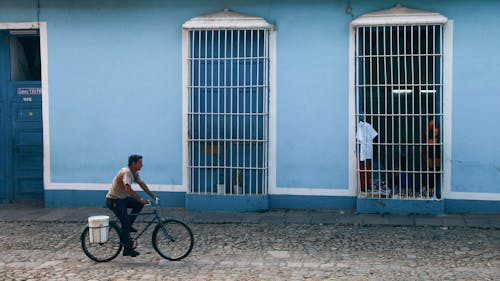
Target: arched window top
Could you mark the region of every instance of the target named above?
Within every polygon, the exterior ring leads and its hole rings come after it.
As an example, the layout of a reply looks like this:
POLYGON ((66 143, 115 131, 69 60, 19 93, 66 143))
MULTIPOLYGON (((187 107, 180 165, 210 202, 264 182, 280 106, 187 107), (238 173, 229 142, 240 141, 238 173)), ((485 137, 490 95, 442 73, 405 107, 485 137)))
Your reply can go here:
POLYGON ((196 17, 189 20, 183 24, 183 28, 188 29, 271 29, 272 25, 262 18, 233 12, 226 9, 223 11, 212 14, 196 17))
POLYGON ((412 9, 397 5, 390 9, 372 12, 360 16, 353 20, 351 24, 356 27, 361 26, 386 25, 427 24, 442 24, 446 23, 448 19, 444 16, 438 13, 428 11, 412 9))

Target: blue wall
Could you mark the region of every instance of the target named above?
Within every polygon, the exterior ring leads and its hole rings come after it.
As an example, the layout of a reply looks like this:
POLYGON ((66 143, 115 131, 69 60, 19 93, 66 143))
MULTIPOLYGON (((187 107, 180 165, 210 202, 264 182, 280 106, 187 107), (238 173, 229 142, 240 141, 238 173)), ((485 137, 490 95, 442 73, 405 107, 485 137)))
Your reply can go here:
MULTIPOLYGON (((263 17, 277 26, 277 187, 348 188, 348 82, 349 23, 355 17, 371 11, 390 8, 399 3, 404 6, 438 12, 454 21, 453 93, 452 108, 452 191, 500 193, 500 147, 495 143, 500 137, 500 130, 496 129, 497 108, 500 103, 500 94, 496 82, 500 76, 498 48, 500 41, 497 14, 500 9, 500 1, 333 1, 329 0, 303 1, 276 0, 234 1, 199 0, 177 1, 152 0, 144 1, 83 1, 41 0, 40 20, 48 22, 51 176, 53 182, 109 183, 117 169, 126 164, 126 156, 131 153, 144 154, 143 178, 151 184, 182 184, 182 120, 181 25, 190 18, 228 8, 234 11, 263 17), (345 14, 347 2, 351 2, 352 14, 345 14)), ((0 1, 0 21, 36 21, 36 1, 0 1)))
POLYGON ((118 168, 126 165, 127 155, 137 153, 144 155, 144 169, 142 174, 148 183, 163 184, 182 184, 182 103, 180 25, 184 18, 178 14, 171 14, 168 9, 158 9, 158 3, 141 7, 125 1, 98 3, 102 1, 87 1, 76 4, 63 4, 69 1, 51 1, 44 10, 43 17, 48 22, 49 50, 51 167, 53 182, 109 182, 118 168), (165 23, 166 18, 179 24, 165 23))
POLYGON ((351 17, 345 14, 343 5, 329 1, 316 1, 311 5, 308 1, 296 2, 291 5, 277 4, 272 14, 278 19, 277 46, 277 185, 288 187, 348 188, 348 108, 349 66, 348 62, 349 46, 349 25, 351 17))
POLYGON ((488 3, 479 4, 476 2, 460 1, 461 9, 455 8, 450 10, 450 17, 455 18, 454 34, 453 127, 452 190, 463 192, 479 192, 500 193, 500 146, 496 143, 500 136, 500 130, 498 130, 498 106, 500 102, 500 91, 498 87, 500 56, 498 52, 500 44, 500 31, 497 27, 500 22, 498 15, 500 8, 500 1, 483 1, 488 3))

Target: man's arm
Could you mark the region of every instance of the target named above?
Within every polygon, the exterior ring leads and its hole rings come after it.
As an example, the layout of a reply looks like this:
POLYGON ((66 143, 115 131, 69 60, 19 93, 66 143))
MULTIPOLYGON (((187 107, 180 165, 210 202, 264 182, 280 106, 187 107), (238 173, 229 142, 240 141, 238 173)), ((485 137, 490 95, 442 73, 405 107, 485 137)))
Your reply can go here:
MULTIPOLYGON (((125 191, 133 198, 142 204, 147 204, 149 203, 148 200, 146 200, 142 198, 133 190, 129 184, 125 184, 125 191)), ((142 189, 142 186, 141 187, 142 189)))
POLYGON ((138 183, 141 188, 152 198, 155 199, 159 198, 159 197, 152 193, 147 186, 143 181, 141 181, 138 183))

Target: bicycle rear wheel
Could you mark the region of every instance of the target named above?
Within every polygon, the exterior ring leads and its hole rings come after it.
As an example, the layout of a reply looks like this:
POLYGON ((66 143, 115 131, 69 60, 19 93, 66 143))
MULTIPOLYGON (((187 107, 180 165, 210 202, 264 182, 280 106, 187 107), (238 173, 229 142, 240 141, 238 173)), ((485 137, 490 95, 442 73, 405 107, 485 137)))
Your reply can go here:
POLYGON ((110 261, 118 256, 121 251, 123 246, 120 240, 120 229, 115 223, 111 222, 109 225, 108 238, 107 242, 101 243, 91 243, 90 240, 89 226, 87 225, 83 230, 80 237, 81 242, 81 246, 86 256, 93 260, 97 262, 106 262, 110 261))
POLYGON ((166 259, 174 261, 181 260, 190 254, 194 244, 194 238, 191 230, 187 225, 180 221, 169 219, 162 221, 162 224, 158 224, 155 228, 152 235, 152 243, 155 250, 161 256, 166 259))

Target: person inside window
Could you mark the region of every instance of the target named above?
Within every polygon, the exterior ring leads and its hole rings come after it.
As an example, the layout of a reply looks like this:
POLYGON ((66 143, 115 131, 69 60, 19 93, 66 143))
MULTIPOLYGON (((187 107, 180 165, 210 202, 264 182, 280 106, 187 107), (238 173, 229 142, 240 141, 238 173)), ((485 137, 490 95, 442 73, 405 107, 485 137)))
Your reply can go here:
POLYGON ((440 186, 440 179, 439 175, 434 172, 439 172, 441 168, 441 147, 439 137, 439 129, 434 119, 431 119, 428 124, 425 132, 427 145, 426 146, 427 149, 424 154, 427 160, 428 169, 430 173, 428 178, 429 188, 429 192, 434 193, 439 198, 441 197, 440 186))

